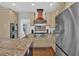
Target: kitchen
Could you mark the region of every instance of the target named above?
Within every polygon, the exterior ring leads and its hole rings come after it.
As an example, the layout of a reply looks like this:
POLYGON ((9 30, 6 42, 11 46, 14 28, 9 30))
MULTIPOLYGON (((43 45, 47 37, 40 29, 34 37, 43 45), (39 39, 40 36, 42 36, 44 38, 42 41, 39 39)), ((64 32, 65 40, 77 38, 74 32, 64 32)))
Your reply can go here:
POLYGON ((1 2, 0 5, 0 25, 1 23, 0 28, 0 55, 5 56, 55 56, 56 54, 56 43, 55 45, 56 40, 55 33, 56 35, 55 30, 55 26, 56 26, 55 22, 55 18, 59 12, 60 13, 63 10, 70 7, 70 6, 75 3, 59 2, 51 2, 53 3, 47 2, 42 2, 44 3, 40 2, 36 3, 37 2, 13 2, 15 3, 9 2, 1 2))

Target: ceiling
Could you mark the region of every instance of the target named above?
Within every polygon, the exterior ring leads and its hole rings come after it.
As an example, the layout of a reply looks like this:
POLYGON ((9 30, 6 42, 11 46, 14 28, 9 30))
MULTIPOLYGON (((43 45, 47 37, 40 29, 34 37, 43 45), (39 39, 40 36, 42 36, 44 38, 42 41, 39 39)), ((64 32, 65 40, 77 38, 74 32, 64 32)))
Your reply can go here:
POLYGON ((13 6, 13 2, 0 2, 0 5, 6 8, 12 9, 13 10, 17 12, 35 12, 37 8, 38 9, 44 9, 45 12, 50 12, 56 10, 60 4, 61 3, 55 2, 14 2, 15 4, 13 6), (51 7, 50 5, 51 3, 51 7))

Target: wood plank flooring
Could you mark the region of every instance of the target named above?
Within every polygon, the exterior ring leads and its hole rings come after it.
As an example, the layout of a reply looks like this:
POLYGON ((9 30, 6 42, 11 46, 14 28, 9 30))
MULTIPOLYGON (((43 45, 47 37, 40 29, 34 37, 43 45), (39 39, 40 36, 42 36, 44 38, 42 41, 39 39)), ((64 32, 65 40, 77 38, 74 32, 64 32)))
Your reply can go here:
POLYGON ((35 56, 55 56, 55 53, 52 47, 44 47, 46 48, 42 47, 44 48, 33 48, 33 52, 32 55, 35 56))

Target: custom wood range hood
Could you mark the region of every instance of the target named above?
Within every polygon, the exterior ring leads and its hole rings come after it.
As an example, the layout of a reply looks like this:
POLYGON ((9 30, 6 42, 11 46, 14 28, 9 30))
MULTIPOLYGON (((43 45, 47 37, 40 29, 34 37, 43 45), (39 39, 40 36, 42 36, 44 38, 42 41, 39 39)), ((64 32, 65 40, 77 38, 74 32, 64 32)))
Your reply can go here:
POLYGON ((43 17, 43 9, 37 9, 37 14, 38 12, 36 20, 35 19, 34 24, 38 23, 42 24, 40 23, 47 23, 47 22, 43 17))

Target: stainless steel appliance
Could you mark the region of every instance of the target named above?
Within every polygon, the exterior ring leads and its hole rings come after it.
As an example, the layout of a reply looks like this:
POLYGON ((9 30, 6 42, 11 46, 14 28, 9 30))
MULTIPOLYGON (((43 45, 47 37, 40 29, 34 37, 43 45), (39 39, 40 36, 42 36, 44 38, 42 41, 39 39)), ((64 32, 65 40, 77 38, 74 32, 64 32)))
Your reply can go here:
POLYGON ((18 24, 12 23, 10 23, 10 38, 18 38, 18 24))
POLYGON ((56 55, 60 56, 58 55, 62 56, 65 55, 69 56, 67 55, 72 56, 79 56, 79 10, 78 6, 79 8, 79 3, 76 3, 72 5, 72 6, 61 13, 56 17, 56 24, 57 24, 56 28, 55 32, 56 30, 56 46, 57 44, 56 49, 56 55))

